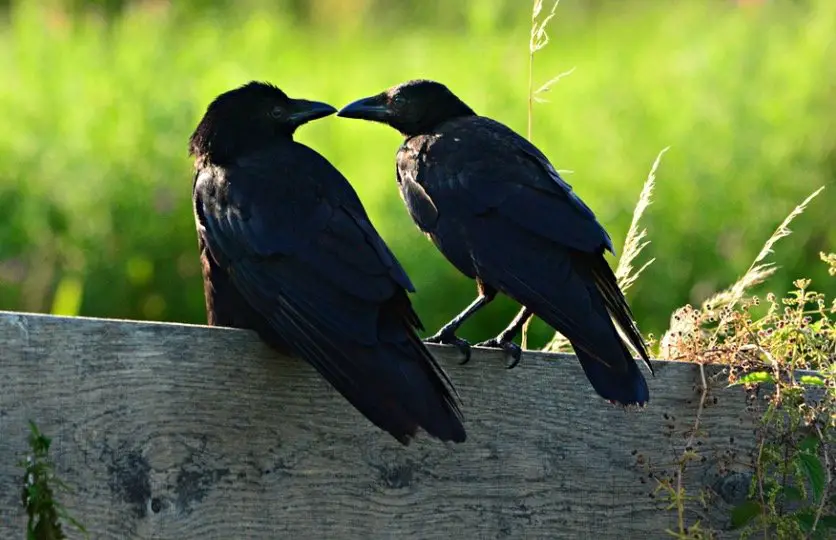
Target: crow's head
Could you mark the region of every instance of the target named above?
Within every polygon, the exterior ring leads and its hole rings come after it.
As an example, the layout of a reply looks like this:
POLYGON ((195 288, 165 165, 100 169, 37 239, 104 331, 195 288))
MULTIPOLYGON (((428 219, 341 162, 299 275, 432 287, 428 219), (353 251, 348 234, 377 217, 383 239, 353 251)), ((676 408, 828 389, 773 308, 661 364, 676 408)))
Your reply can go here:
POLYGON ((357 100, 341 109, 337 114, 341 117, 363 119, 387 124, 407 136, 411 136, 429 132, 442 123, 453 118, 475 115, 474 111, 463 102, 443 84, 428 80, 412 80, 393 87, 377 95, 357 100))
POLYGON ((290 139, 298 127, 310 121, 336 113, 336 108, 324 103, 290 98, 277 87, 267 83, 254 81, 221 94, 211 102, 189 141, 190 155, 206 158, 218 164, 233 160, 268 144, 278 138, 290 139))

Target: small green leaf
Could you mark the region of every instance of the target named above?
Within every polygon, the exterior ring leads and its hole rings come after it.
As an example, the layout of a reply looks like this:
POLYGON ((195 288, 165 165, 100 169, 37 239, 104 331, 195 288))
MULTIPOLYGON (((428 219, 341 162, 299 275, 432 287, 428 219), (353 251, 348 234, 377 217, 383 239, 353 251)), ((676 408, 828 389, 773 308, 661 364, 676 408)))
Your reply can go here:
POLYGON ((776 490, 780 491, 781 488, 777 482, 773 480, 767 478, 763 480, 763 489, 765 493, 770 493, 776 490))
POLYGON ((754 500, 747 500, 734 508, 731 513, 731 525, 732 529, 736 529, 745 525, 761 512, 761 507, 760 503, 754 500))
POLYGON ((815 455, 817 454, 820 440, 817 435, 813 434, 807 436, 799 443, 799 447, 803 452, 815 455))
POLYGON ((802 384, 818 386, 825 386, 824 380, 819 377, 815 376, 808 375, 804 375, 799 378, 800 383, 802 384))
POLYGON ((800 527, 804 532, 811 532, 814 520, 814 514, 809 510, 803 510, 793 514, 793 516, 800 527))
POLYGON ((816 524, 816 530, 810 538, 830 538, 830 535, 826 536, 825 530, 836 528, 836 516, 832 515, 822 515, 816 523, 815 518, 815 511, 808 509, 804 509, 792 515, 804 533, 809 533, 813 532, 813 524, 816 524))
POLYGON ((782 490, 784 496, 787 501, 804 501, 804 494, 801 490, 794 486, 784 486, 782 490))
POLYGON ((800 466, 807 476, 811 484, 813 491, 813 495, 816 501, 820 500, 824 489, 825 481, 825 474, 824 469, 817 455, 807 453, 800 453, 797 458, 800 466))
POLYGON ((771 373, 764 371, 758 371, 749 373, 739 378, 736 382, 731 385, 732 386, 743 384, 773 383, 774 379, 771 373))

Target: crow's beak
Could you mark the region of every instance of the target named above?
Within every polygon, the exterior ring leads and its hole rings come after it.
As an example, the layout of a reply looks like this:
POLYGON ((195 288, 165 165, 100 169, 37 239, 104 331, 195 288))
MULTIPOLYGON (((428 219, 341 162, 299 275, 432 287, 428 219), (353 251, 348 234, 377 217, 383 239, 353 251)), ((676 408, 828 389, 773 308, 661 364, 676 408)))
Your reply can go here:
POLYGON ((336 115, 340 117, 360 119, 373 121, 384 122, 388 119, 390 112, 384 99, 380 95, 357 100, 342 108, 336 115))
POLYGON ((291 113, 288 118, 292 123, 298 126, 314 120, 328 116, 337 112, 336 108, 326 103, 306 100, 302 99, 293 99, 291 107, 291 113))

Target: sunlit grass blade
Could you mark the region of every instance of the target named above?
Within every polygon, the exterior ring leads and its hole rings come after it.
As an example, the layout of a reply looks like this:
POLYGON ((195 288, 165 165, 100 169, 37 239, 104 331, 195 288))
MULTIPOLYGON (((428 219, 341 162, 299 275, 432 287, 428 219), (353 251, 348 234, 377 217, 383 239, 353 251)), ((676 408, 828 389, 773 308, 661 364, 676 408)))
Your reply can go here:
MULTIPOLYGON (((560 0, 555 0, 549 13, 542 20, 538 20, 543 8, 543 0, 534 0, 532 14, 529 47, 527 117, 527 140, 532 141, 533 111, 533 102, 545 102, 546 100, 535 97, 540 93, 546 92, 562 78, 572 73, 575 67, 552 78, 535 91, 533 84, 533 70, 534 54, 548 44, 549 38, 545 28, 555 15, 560 0)), ((528 335, 529 327, 534 318, 530 317, 523 326, 521 333, 521 347, 526 350, 528 343, 528 335)))
POLYGON ((535 101, 542 103, 548 102, 543 98, 538 97, 540 94, 548 92, 552 87, 555 84, 565 77, 572 74, 575 71, 576 67, 572 67, 572 68, 553 77, 534 91, 533 95, 535 101))
POLYGON ((80 312, 83 293, 83 281, 74 277, 64 277, 59 283, 55 293, 50 313, 54 315, 77 316, 80 312))
POLYGON ((792 210, 777 228, 766 242, 744 275, 731 286, 725 290, 712 296, 705 301, 703 305, 710 305, 714 307, 733 306, 739 301, 747 290, 763 282, 775 272, 776 268, 772 262, 762 262, 773 252, 773 248, 778 241, 792 234, 789 226, 793 220, 803 213, 811 201, 824 190, 824 185, 810 195, 792 210))
POLYGON ((650 205, 653 191, 655 184, 656 172, 661 162, 661 158, 671 147, 666 147, 659 152, 656 158, 640 193, 639 199, 634 209, 631 224, 628 230, 616 270, 615 275, 620 289, 624 292, 632 286, 644 270, 655 261, 655 258, 648 261, 633 273, 633 263, 651 241, 645 240, 647 233, 646 229, 639 230, 639 223, 646 210, 650 205))

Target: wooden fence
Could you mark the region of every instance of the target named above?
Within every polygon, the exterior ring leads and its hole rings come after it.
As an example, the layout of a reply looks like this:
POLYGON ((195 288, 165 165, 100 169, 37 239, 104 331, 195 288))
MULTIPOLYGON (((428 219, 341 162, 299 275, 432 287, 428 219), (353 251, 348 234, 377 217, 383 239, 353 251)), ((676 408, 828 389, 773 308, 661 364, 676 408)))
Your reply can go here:
MULTIPOLYGON (((63 499, 71 514, 88 527, 93 539, 133 538, 226 540, 240 538, 439 538, 595 538, 632 539, 666 538, 665 529, 675 527, 676 515, 655 491, 658 477, 671 469, 693 424, 699 398, 699 369, 696 365, 656 361, 657 377, 650 379, 651 403, 643 411, 617 409, 596 396, 573 356, 526 352, 518 369, 507 371, 499 353, 477 349, 471 362, 463 367, 448 347, 433 348, 457 386, 464 402, 468 442, 449 446, 422 436, 406 449, 369 423, 302 361, 277 356, 248 331, 181 325, 0 312, 0 539, 23 539, 26 518, 20 503, 21 470, 16 463, 27 453, 28 420, 35 421, 52 440, 58 475, 76 491, 63 499)), ((754 445, 753 421, 740 388, 726 389, 720 376, 703 413, 704 432, 697 440, 704 461, 688 469, 687 485, 712 487, 716 495, 708 513, 689 506, 688 520, 699 519, 717 529, 727 526, 730 506, 744 497, 749 482, 745 467, 754 445)))

